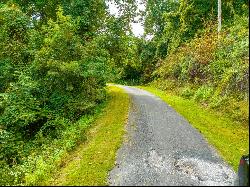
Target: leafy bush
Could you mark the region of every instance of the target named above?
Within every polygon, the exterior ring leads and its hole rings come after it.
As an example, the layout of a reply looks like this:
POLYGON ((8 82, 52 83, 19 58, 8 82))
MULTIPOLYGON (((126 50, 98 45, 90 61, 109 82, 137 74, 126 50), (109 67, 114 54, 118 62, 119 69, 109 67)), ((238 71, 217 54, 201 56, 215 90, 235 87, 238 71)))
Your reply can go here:
POLYGON ((10 83, 16 80, 19 74, 27 64, 29 62, 29 58, 30 54, 28 50, 28 30, 29 30, 28 26, 30 22, 27 16, 21 12, 18 8, 14 6, 10 7, 6 6, 0 7, 0 92, 4 92, 8 87, 10 83))
POLYGON ((1 139, 0 149, 1 167, 0 172, 5 178, 0 181, 1 185, 9 184, 13 185, 25 183, 34 184, 43 177, 55 167, 54 161, 60 162, 61 157, 77 145, 78 141, 85 139, 84 131, 93 120, 96 107, 106 100, 106 92, 105 88, 108 75, 108 66, 110 59, 108 52, 100 46, 99 38, 97 37, 90 41, 83 41, 77 32, 78 25, 72 19, 70 16, 64 16, 62 8, 58 8, 56 20, 43 25, 41 30, 37 30, 32 25, 27 16, 20 11, 15 5, 0 7, 0 69, 1 72, 0 81, 0 141, 1 139), (86 117, 80 118, 83 114, 86 117))
POLYGON ((194 91, 189 87, 185 87, 181 92, 181 96, 183 96, 185 98, 190 98, 194 95, 194 91))
POLYGON ((210 107, 212 108, 219 109, 224 107, 225 108, 228 104, 229 102, 227 97, 225 96, 217 95, 213 95, 210 100, 211 100, 210 107))
POLYGON ((198 101, 207 101, 212 95, 214 90, 213 87, 207 86, 208 85, 204 85, 199 88, 198 89, 195 93, 194 95, 194 99, 198 101))

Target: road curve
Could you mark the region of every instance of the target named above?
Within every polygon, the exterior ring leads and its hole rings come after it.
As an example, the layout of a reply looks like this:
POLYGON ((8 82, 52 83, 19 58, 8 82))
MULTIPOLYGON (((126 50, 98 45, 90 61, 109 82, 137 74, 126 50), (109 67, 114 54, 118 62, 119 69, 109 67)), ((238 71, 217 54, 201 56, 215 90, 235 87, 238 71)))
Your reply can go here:
POLYGON ((122 147, 118 150, 116 164, 109 174, 109 185, 122 186, 133 186, 137 185, 150 186, 166 185, 181 186, 185 185, 206 186, 230 186, 234 185, 236 174, 220 157, 214 148, 210 146, 200 133, 195 129, 181 116, 172 108, 159 98, 148 92, 137 88, 126 86, 122 86, 130 96, 132 100, 129 116, 128 123, 126 127, 127 133, 122 147))

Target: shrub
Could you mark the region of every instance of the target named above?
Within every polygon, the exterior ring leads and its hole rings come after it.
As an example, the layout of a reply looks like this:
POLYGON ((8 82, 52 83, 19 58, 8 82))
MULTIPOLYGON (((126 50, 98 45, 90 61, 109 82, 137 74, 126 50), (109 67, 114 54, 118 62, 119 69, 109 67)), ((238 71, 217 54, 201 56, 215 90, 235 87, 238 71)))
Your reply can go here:
POLYGON ((194 95, 194 99, 198 101, 207 101, 212 95, 214 90, 213 87, 207 86, 208 85, 204 85, 199 88, 198 89, 195 93, 194 95))
POLYGON ((189 87, 184 87, 186 88, 183 88, 180 95, 185 98, 189 98, 188 99, 192 97, 194 95, 194 91, 189 87))

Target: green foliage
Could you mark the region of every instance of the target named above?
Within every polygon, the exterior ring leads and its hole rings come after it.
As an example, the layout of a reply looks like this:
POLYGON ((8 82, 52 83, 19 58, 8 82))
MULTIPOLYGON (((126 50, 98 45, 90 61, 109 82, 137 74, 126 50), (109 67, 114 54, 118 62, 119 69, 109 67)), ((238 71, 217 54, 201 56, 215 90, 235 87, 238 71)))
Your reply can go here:
POLYGON ((141 65, 141 69, 142 73, 141 77, 141 81, 145 83, 146 82, 148 82, 152 80, 152 73, 155 69, 155 65, 157 61, 157 49, 156 42, 152 41, 139 41, 137 45, 138 45, 138 53, 140 54, 139 59, 139 61, 141 65))
POLYGON ((206 85, 202 85, 204 86, 199 87, 197 91, 196 91, 194 95, 194 99, 198 101, 205 101, 209 99, 212 95, 214 91, 212 87, 206 85))
POLYGON ((88 141, 79 145, 75 150, 71 152, 68 156, 64 157, 63 164, 62 166, 57 168, 53 173, 48 175, 49 177, 44 180, 40 180, 39 183, 33 183, 36 185, 53 185, 51 186, 60 185, 87 185, 107 185, 107 181, 108 173, 112 168, 114 166, 116 154, 117 149, 121 146, 123 140, 124 130, 124 124, 126 123, 129 106, 129 96, 120 88, 112 86, 108 86, 108 92, 110 97, 110 101, 108 102, 102 115, 96 119, 92 126, 87 133, 88 137, 88 141), (80 158, 82 159, 75 159, 80 158))
POLYGON ((99 114, 102 110, 102 108, 106 105, 102 104, 91 113, 82 117, 77 121, 73 123, 65 118, 56 118, 55 120, 51 121, 42 127, 32 140, 24 142, 22 141, 17 141, 16 134, 5 131, 1 131, 1 156, 5 155, 1 161, 1 168, 0 173, 6 178, 1 178, 0 183, 1 184, 19 185, 23 183, 27 185, 32 185, 36 184, 40 181, 45 180, 52 170, 60 166, 62 159, 66 156, 68 151, 72 150, 80 142, 86 140, 85 131, 99 114), (4 159, 10 159, 13 158, 11 162, 13 166, 9 168, 8 162, 4 162, 4 159), (17 160, 17 154, 19 159, 21 160, 17 160))
POLYGON ((102 24, 103 24, 106 17, 106 10, 105 0, 90 0, 86 1, 80 0, 68 1, 64 0, 61 4, 67 15, 71 15, 73 19, 78 26, 77 29, 77 34, 78 34, 83 38, 87 40, 91 38, 93 39, 96 34, 96 33, 99 29, 103 27, 102 24))
POLYGON ((178 4, 176 1, 172 0, 160 0, 156 1, 152 0, 148 0, 146 5, 145 20, 145 32, 148 34, 154 34, 155 36, 155 37, 159 38, 162 36, 164 29, 165 25, 164 20, 164 13, 176 10, 178 8, 178 4))
POLYGON ((123 18, 119 17, 118 18, 111 16, 108 20, 106 31, 103 35, 101 42, 101 46, 107 50, 110 55, 111 60, 109 65, 113 72, 116 76, 113 80, 117 81, 126 80, 138 79, 140 72, 140 64, 138 60, 137 52, 138 50, 137 39, 132 36, 129 29, 127 29, 128 23, 123 18))
POLYGON ((84 139, 84 130, 93 119, 93 112, 98 104, 102 103, 106 98, 105 82, 107 81, 110 71, 108 66, 111 60, 108 51, 102 48, 100 40, 101 36, 87 41, 79 34, 79 23, 70 16, 65 16, 61 7, 58 8, 55 20, 48 20, 48 24, 43 24, 41 28, 37 30, 27 16, 19 10, 16 5, 10 4, 9 6, 5 5, 0 9, 0 20, 1 24, 0 37, 0 66, 1 75, 0 79, 1 83, 0 94, 0 138, 1 142, 0 146, 1 168, 0 172, 5 178, 0 180, 0 184, 4 185, 9 184, 21 184, 28 181, 32 184, 36 181, 46 176, 45 173, 51 171, 54 167, 53 163, 55 159, 60 159, 63 154, 75 147, 80 139, 84 139), (87 118, 78 121, 83 114, 87 118))
POLYGON ((47 176, 45 172, 51 172, 60 158, 74 147, 81 138, 86 139, 83 131, 93 119, 93 112, 106 98, 106 82, 121 78, 133 78, 139 71, 140 66, 137 62, 137 49, 136 40, 131 34, 129 23, 133 18, 135 6, 135 1, 116 2, 123 13, 122 17, 116 18, 108 14, 106 5, 104 0, 92 1, 45 1, 7 0, 0 4, 0 124, 1 140, 0 149, 1 165, 0 174, 5 177, 0 182, 4 185, 8 184, 13 185, 26 183, 33 184, 47 176), (131 68, 135 72, 129 75, 131 68))
POLYGON ((19 133, 23 131, 19 128, 31 126, 37 123, 38 128, 34 131, 33 127, 31 130, 33 134, 45 123, 49 120, 53 120, 57 116, 63 116, 72 120, 76 119, 90 108, 95 106, 97 102, 101 101, 105 96, 103 88, 105 86, 102 72, 105 72, 105 64, 106 58, 99 56, 100 52, 92 49, 93 45, 89 46, 82 46, 79 38, 74 33, 74 25, 70 22, 70 18, 62 15, 62 11, 59 11, 57 22, 50 21, 48 27, 44 27, 45 38, 41 49, 37 51, 33 62, 24 74, 20 74, 18 81, 9 88, 11 90, 6 101, 6 107, 2 116, 2 122, 8 127, 18 128, 19 133))
POLYGON ((54 21, 57 19, 57 11, 58 7, 62 7, 67 15, 71 15, 75 23, 78 23, 78 29, 77 27, 78 34, 82 37, 86 39, 91 37, 92 38, 95 33, 102 25, 105 18, 106 9, 104 0, 72 0, 74 1, 62 0, 53 1, 47 0, 7 0, 2 0, 10 3, 9 4, 15 3, 18 4, 23 12, 30 17, 33 17, 32 22, 37 27, 41 27, 42 25, 47 23, 50 19, 54 21), (38 18, 40 19, 35 19, 38 18))
POLYGON ((28 50, 28 28, 29 20, 27 16, 20 11, 17 7, 13 5, 12 7, 4 6, 0 9, 0 91, 2 92, 6 90, 11 82, 16 81, 18 75, 29 62, 30 53, 28 50))
MULTIPOLYGON (((203 29, 208 27, 206 24, 209 22, 215 22, 217 19, 217 1, 215 0, 210 1, 194 0, 180 0, 182 1, 165 0, 153 1, 149 0, 146 5, 145 18, 145 35, 149 34, 153 36, 153 40, 157 42, 157 58, 164 59, 166 56, 174 51, 185 42, 186 42, 193 38, 198 32, 202 32, 203 29)), ((248 0, 240 1, 242 0, 235 1, 229 0, 222 3, 222 11, 223 25, 232 23, 234 18, 241 14, 241 17, 247 17, 248 13, 248 0)))
POLYGON ((194 95, 194 91, 189 87, 184 87, 186 88, 183 88, 180 95, 185 98, 189 99, 190 98, 194 95))
POLYGON ((106 98, 106 81, 114 81, 135 84, 153 82, 162 89, 170 89, 186 98, 195 100, 213 109, 222 111, 236 121, 243 123, 248 122, 249 80, 248 4, 248 0, 227 0, 222 5, 223 28, 219 36, 216 31, 217 7, 217 1, 189 0, 176 1, 172 0, 146 1, 146 11, 141 13, 145 16, 145 33, 143 39, 133 36, 130 24, 138 14, 136 10, 136 0, 113 0, 119 9, 120 16, 113 16, 108 12, 105 0, 42 1, 38 0, 3 0, 0 4, 0 153, 0 176, 4 176, 0 180, 0 185, 35 184, 48 176, 51 171, 60 164, 60 160, 82 139, 86 139, 84 132, 87 127, 94 118, 93 113, 106 98), (146 40, 147 35, 151 35, 152 40, 146 40))
POLYGON ((199 102, 206 103, 208 106, 228 113, 230 117, 244 123, 248 122, 248 113, 246 109, 247 103, 249 99, 249 65, 248 60, 249 56, 248 41, 248 25, 246 17, 235 16, 234 23, 228 25, 220 35, 218 36, 214 27, 208 24, 207 29, 199 33, 191 40, 183 44, 177 49, 169 54, 165 60, 158 62, 158 67, 153 75, 159 79, 159 83, 163 89, 172 89, 180 87, 184 88, 184 90, 180 89, 179 94, 185 97, 192 98, 199 102), (170 86, 164 86, 164 80, 170 82, 176 82, 170 86), (189 90, 185 85, 191 85, 193 91, 189 90))
MULTIPOLYGON (((154 1, 148 0, 146 6, 146 10, 144 14, 145 20, 145 36, 150 35, 153 37, 149 43, 153 44, 155 49, 150 52, 154 52, 153 57, 150 61, 151 64, 149 73, 142 74, 142 80, 151 81, 153 76, 157 76, 157 74, 152 73, 161 62, 165 57, 171 58, 177 49, 178 56, 178 60, 184 61, 188 61, 192 64, 185 66, 190 66, 188 71, 184 66, 184 62, 182 66, 177 65, 170 69, 174 70, 175 79, 177 77, 182 80, 187 80, 188 77, 196 81, 207 81, 202 79, 202 77, 208 77, 207 72, 202 71, 207 63, 212 60, 217 43, 217 37, 216 33, 210 33, 204 28, 217 29, 215 28, 217 17, 217 1, 215 0, 210 1, 194 0, 188 0, 190 1, 182 0, 181 1, 165 0, 154 1), (195 41, 191 42, 186 48, 196 48, 196 50, 190 50, 196 54, 188 55, 184 50, 182 54, 180 47, 186 44, 195 37, 195 41), (202 38, 195 36, 200 33, 204 33, 202 38), (194 63, 192 62, 197 59, 201 63, 194 63), (199 80, 195 80, 197 76, 199 80), (202 45, 195 45, 199 43, 202 45), (205 29, 206 35, 204 32, 205 29)), ((222 2, 223 22, 223 27, 225 24, 229 25, 233 22, 233 18, 237 18, 237 16, 241 15, 240 17, 244 19, 247 17, 248 8, 247 7, 247 1, 233 1, 229 0, 223 3, 222 2)), ((142 71, 148 71, 148 68, 142 68, 142 71)), ((164 71, 169 71, 169 68, 165 67, 164 71)))

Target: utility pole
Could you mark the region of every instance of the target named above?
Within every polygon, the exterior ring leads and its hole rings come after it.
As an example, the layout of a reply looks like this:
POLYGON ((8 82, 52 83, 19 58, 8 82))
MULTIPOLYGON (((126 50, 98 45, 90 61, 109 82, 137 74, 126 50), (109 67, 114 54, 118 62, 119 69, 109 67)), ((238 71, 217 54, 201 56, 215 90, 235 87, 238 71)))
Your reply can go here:
POLYGON ((218 33, 220 33, 221 29, 221 0, 218 0, 218 33))

